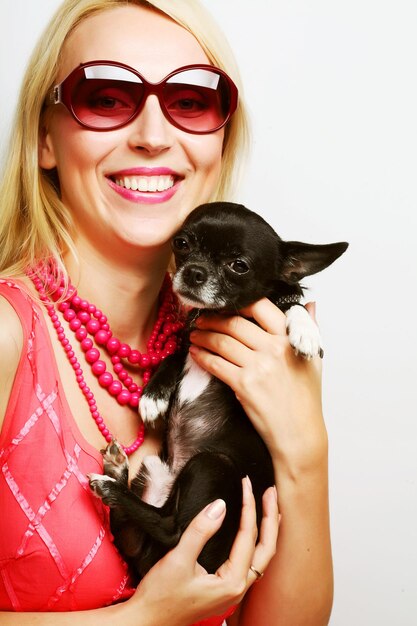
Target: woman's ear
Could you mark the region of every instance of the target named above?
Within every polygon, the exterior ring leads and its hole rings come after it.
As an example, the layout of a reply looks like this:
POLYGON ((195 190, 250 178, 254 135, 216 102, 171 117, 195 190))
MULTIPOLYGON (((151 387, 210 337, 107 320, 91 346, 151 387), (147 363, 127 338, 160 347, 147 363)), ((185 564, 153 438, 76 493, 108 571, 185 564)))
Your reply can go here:
POLYGON ((56 167, 56 161, 54 149, 53 144, 50 133, 48 132, 46 128, 43 128, 40 133, 38 154, 39 164, 41 168, 48 170, 52 169, 56 167))

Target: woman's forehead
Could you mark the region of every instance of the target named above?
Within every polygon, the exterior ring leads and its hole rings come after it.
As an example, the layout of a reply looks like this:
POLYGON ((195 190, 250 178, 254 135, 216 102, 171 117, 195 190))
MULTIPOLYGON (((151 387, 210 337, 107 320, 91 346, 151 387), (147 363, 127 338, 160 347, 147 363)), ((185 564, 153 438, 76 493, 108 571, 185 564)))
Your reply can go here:
POLYGON ((195 37, 188 31, 169 18, 159 13, 137 5, 125 6, 114 8, 89 16, 75 28, 65 43, 62 53, 58 80, 62 80, 79 64, 94 60, 109 60, 127 64, 141 72, 149 81, 158 82, 170 72, 184 65, 209 63, 209 59, 195 37))

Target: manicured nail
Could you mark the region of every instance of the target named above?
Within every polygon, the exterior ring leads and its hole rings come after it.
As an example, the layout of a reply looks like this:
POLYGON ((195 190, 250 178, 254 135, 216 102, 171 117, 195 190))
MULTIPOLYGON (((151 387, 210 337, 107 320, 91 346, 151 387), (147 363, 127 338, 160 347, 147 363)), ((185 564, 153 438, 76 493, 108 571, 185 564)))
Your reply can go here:
POLYGON ((206 507, 205 513, 209 519, 214 520, 219 519, 223 515, 226 508, 226 504, 224 500, 218 499, 206 507))

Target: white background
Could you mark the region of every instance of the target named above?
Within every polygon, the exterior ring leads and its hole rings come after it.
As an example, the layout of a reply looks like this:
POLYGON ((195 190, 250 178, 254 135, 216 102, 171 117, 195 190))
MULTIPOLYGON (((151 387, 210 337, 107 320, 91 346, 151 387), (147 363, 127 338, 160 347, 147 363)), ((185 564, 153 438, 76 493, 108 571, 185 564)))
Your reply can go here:
MULTIPOLYGON (((417 41, 417 6, 414 0, 352 0, 343 2, 332 0, 204 0, 223 26, 239 61, 252 118, 254 143, 251 164, 237 199, 265 216, 283 237, 321 243, 345 239, 351 243, 348 251, 333 267, 306 282, 311 288, 310 298, 317 300, 318 317, 325 341, 324 379, 324 405, 330 439, 331 507, 336 589, 331 626, 414 626, 417 622, 417 512, 416 473, 417 369, 415 363, 417 345, 416 284, 416 234, 417 106, 416 83, 417 41)), ((33 44, 58 0, 2 0, 0 11, 0 142, 4 146, 23 69, 33 44)))

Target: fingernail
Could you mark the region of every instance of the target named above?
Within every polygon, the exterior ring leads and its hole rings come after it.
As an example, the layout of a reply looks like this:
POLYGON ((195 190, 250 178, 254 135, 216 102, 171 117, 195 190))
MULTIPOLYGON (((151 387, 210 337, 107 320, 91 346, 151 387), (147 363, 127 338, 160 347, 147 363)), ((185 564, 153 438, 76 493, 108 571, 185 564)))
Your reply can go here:
POLYGON ((282 517, 282 515, 280 514, 278 514, 278 525, 280 525, 282 517))
POLYGON ((242 492, 243 500, 244 503, 247 504, 250 502, 252 491, 253 493, 252 484, 249 477, 250 476, 245 476, 243 480, 242 486, 243 488, 242 492))
POLYGON ((206 507, 205 513, 209 519, 214 520, 219 519, 223 515, 226 508, 226 504, 224 500, 218 499, 206 507))

